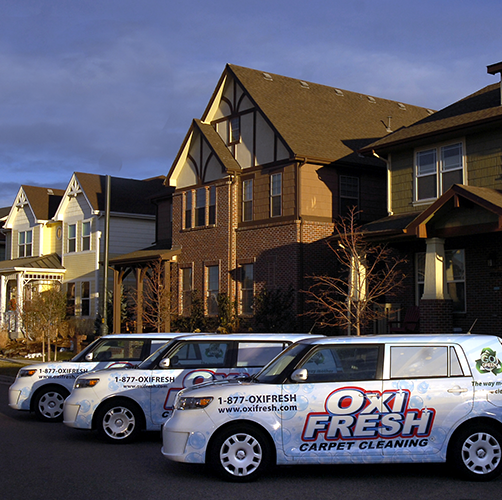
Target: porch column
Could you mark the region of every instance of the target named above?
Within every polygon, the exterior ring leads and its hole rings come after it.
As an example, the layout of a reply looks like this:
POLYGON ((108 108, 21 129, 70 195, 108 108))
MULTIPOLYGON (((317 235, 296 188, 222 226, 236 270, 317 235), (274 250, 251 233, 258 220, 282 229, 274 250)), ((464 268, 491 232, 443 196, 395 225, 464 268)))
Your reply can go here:
POLYGON ((426 241, 425 277, 424 278, 424 293, 420 301, 420 333, 429 333, 434 334, 451 333, 453 329, 452 301, 449 295, 447 287, 444 244, 444 240, 439 238, 431 238, 426 241))
POLYGON ((113 272, 113 333, 120 333, 121 327, 121 309, 122 289, 122 285, 123 271, 114 269, 113 272))
POLYGON ((164 312, 163 325, 163 332, 170 332, 171 328, 170 320, 171 318, 171 261, 164 261, 164 281, 163 285, 165 290, 169 292, 161 294, 160 298, 166 303, 160 306, 164 312))
POLYGON ((424 287, 424 293, 421 299, 426 300, 439 300, 450 299, 446 284, 445 254, 444 247, 444 239, 438 238, 431 238, 426 241, 427 248, 426 249, 424 287))
POLYGON ((6 280, 4 275, 1 275, 0 278, 0 325, 3 325, 5 321, 6 306, 7 296, 6 298, 7 290, 7 280, 6 280))
POLYGON ((19 271, 16 275, 16 301, 17 305, 14 313, 15 315, 15 330, 16 338, 22 338, 21 325, 22 321, 21 320, 21 312, 23 309, 24 287, 23 273, 19 271))
POLYGON ((136 316, 137 314, 136 325, 136 333, 143 333, 143 303, 144 299, 143 295, 144 287, 144 282, 145 276, 148 270, 148 267, 143 268, 139 267, 136 270, 136 281, 137 299, 136 316))

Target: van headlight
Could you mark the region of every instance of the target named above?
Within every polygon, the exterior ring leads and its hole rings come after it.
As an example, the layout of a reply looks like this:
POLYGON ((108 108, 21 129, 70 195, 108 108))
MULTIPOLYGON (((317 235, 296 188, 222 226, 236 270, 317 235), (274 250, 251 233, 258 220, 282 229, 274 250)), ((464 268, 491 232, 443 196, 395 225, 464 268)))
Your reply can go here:
POLYGON ((27 369, 21 368, 18 373, 18 377, 29 377, 33 376, 36 372, 38 370, 34 369, 27 369))
POLYGON ((85 388, 94 387, 99 383, 100 379, 96 378, 84 378, 82 379, 78 379, 75 383, 74 387, 75 389, 80 388, 85 388))
POLYGON ((206 408, 213 400, 213 397, 179 397, 176 402, 175 409, 179 410, 202 409, 206 408))

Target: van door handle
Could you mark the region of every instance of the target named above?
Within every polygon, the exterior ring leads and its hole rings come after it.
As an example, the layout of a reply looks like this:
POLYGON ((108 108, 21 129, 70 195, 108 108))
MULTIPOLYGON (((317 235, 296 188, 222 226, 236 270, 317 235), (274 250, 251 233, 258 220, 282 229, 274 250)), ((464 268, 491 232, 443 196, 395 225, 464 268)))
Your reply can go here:
POLYGON ((468 392, 468 389, 466 388, 462 388, 458 386, 456 386, 446 391, 453 394, 458 394, 468 392))

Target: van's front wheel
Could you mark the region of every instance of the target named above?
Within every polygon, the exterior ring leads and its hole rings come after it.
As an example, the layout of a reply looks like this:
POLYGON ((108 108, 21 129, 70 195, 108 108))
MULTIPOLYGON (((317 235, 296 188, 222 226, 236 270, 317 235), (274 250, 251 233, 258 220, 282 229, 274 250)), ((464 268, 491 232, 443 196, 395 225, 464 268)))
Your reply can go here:
POLYGON ((269 465, 272 452, 269 442, 264 433, 258 429, 248 424, 243 424, 238 426, 233 426, 222 431, 215 437, 210 450, 209 456, 210 464, 220 476, 227 480, 237 482, 244 482, 253 480, 259 477, 269 465))

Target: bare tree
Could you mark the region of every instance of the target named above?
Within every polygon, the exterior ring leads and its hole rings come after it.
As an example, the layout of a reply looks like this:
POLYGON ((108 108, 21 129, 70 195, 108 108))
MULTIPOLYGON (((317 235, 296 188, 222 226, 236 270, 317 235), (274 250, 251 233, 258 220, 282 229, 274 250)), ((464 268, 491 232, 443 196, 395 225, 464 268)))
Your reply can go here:
POLYGON ((347 331, 348 335, 359 335, 370 322, 385 317, 385 312, 377 305, 395 294, 402 288, 405 277, 401 266, 407 261, 395 254, 387 245, 367 243, 361 228, 356 224, 358 212, 353 208, 348 216, 340 219, 335 225, 333 239, 328 243, 338 263, 338 272, 336 276, 309 276, 313 283, 311 287, 305 291, 310 309, 306 314, 314 319, 319 326, 341 327, 347 331))
POLYGON ((68 325, 66 320, 67 310, 67 298, 65 293, 58 287, 54 287, 43 291, 32 289, 30 298, 24 301, 21 315, 27 336, 42 343, 42 350, 43 360, 51 361, 51 343, 55 346, 53 359, 56 360, 57 354, 57 345, 58 339, 67 337, 68 333, 68 325))
POLYGON ((172 313, 171 308, 171 292, 165 275, 166 269, 162 260, 158 259, 151 264, 145 277, 143 289, 143 295, 140 299, 137 296, 136 300, 141 300, 142 306, 142 317, 144 326, 151 330, 158 332, 164 331, 165 325, 169 325, 172 313))

